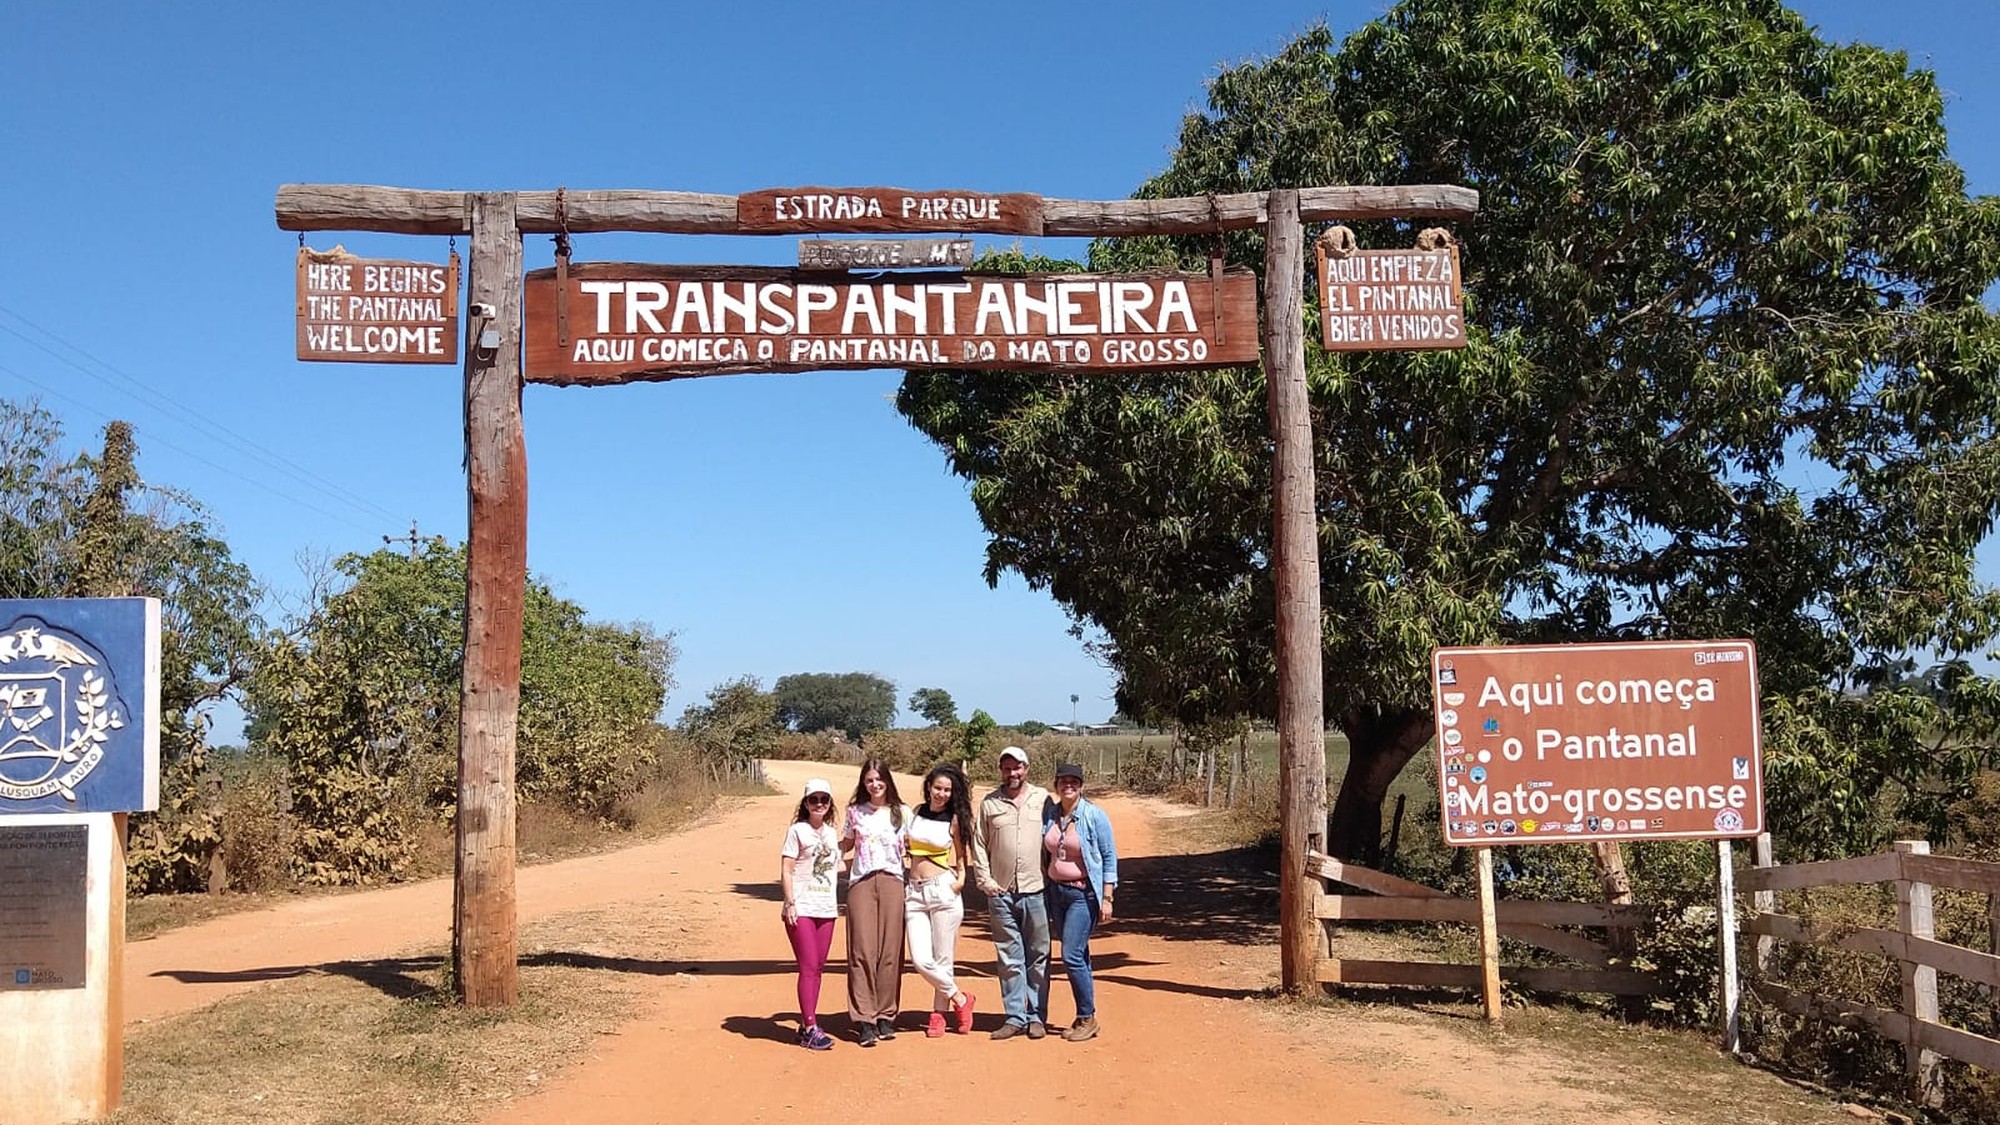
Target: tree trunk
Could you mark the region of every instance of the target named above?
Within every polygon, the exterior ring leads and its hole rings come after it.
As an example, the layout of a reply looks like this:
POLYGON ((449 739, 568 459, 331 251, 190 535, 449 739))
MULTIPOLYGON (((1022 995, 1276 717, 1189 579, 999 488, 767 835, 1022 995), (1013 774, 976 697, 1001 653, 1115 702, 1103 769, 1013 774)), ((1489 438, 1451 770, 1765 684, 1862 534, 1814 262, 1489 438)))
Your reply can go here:
POLYGON ((1413 709, 1397 709, 1386 712, 1359 709, 1341 712, 1338 723, 1350 742, 1350 758, 1330 815, 1328 851, 1337 858, 1370 866, 1380 863, 1383 805, 1390 786, 1414 755, 1425 746, 1434 732, 1431 714, 1413 709))

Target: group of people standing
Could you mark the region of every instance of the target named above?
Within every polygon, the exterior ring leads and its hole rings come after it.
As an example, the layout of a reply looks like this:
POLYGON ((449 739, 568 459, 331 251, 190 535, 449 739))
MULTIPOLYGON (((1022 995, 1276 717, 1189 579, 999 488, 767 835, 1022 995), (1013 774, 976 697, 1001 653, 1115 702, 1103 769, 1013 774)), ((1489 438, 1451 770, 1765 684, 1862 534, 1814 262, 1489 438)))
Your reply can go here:
POLYGON ((801 1047, 826 1051, 834 1044, 817 1019, 820 984, 831 947, 839 870, 847 870, 848 1009, 856 1040, 864 1048, 895 1037, 904 951, 934 992, 926 1036, 971 1032, 977 997, 958 986, 955 971, 956 938, 964 915, 962 892, 969 876, 987 896, 1005 1018, 991 1038, 1046 1037, 1051 939, 1060 940, 1077 1016, 1061 1037, 1080 1042, 1098 1035, 1089 947, 1090 933, 1111 918, 1118 877, 1116 848, 1108 816, 1082 796, 1083 769, 1071 763, 1056 766, 1053 794, 1028 781, 1028 753, 1011 745, 1000 754, 1001 785, 973 808, 969 783, 959 766, 935 765, 924 778, 923 799, 914 810, 902 804, 889 768, 879 760, 865 761, 854 793, 836 822, 829 782, 810 779, 785 838, 781 861, 782 915, 797 960, 801 1047))

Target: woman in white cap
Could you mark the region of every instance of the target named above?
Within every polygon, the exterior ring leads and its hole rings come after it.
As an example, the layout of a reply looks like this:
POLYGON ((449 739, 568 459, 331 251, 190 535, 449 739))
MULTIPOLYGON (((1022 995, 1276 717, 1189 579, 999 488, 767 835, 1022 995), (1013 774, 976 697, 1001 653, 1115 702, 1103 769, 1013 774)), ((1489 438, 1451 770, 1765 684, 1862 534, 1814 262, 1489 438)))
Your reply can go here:
POLYGON ((834 1041, 818 1027, 816 1014, 824 967, 830 951, 837 913, 836 886, 840 853, 839 836, 831 823, 832 795, 828 781, 816 778, 808 780, 783 844, 781 864, 781 886, 784 902, 781 913, 798 967, 797 990, 802 1020, 798 1038, 800 1046, 817 1051, 830 1050, 834 1041))
POLYGON ((1102 808, 1082 797, 1084 772, 1080 764, 1060 763, 1055 770, 1055 798, 1043 810, 1045 892, 1051 933, 1061 941, 1064 965, 1076 1007, 1076 1021, 1061 1035, 1066 1041, 1079 1042, 1095 1038, 1100 1028, 1096 1016, 1089 936, 1099 925, 1112 919, 1119 876, 1116 847, 1110 822, 1102 808))

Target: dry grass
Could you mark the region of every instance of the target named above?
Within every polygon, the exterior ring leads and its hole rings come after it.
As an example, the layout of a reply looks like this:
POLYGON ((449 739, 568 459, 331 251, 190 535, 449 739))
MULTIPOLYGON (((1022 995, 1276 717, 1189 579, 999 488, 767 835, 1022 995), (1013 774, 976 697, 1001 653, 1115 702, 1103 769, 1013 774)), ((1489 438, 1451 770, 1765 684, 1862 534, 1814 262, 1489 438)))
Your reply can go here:
POLYGON ((670 921, 656 902, 544 919, 524 933, 519 1005, 503 1013, 470 1012, 440 1001, 444 955, 437 950, 394 960, 344 965, 317 977, 275 985, 138 1031, 127 1038, 125 1104, 106 1125, 370 1122, 374 1125, 474 1120, 500 1102, 532 1092, 562 1066, 589 1058, 592 1042, 629 1019, 639 985, 627 970, 632 966, 674 958, 670 921))
MULTIPOLYGON (((522 865, 532 865, 610 851, 639 844, 676 831, 712 811, 721 799, 768 794, 769 790, 753 783, 733 782, 717 786, 704 782, 700 789, 649 790, 621 806, 619 822, 584 816, 561 807, 531 802, 520 805, 517 822, 517 854, 522 865)), ((326 895, 373 889, 368 887, 290 887, 280 890, 245 893, 136 896, 128 901, 126 939, 139 940, 224 915, 266 908, 302 895, 326 895)), ((428 817, 416 827, 416 859, 405 881, 449 876, 453 868, 454 832, 449 822, 428 817)))

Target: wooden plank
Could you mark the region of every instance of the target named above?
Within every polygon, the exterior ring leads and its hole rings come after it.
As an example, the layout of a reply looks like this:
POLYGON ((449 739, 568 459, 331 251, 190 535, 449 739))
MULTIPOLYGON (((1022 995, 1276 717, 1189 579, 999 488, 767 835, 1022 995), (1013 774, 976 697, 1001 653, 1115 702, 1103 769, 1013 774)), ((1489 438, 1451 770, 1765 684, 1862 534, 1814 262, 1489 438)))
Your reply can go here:
POLYGON ((1480 985, 1485 1017, 1490 1022, 1498 1022, 1502 1015, 1502 1001, 1499 966, 1499 937, 1497 927, 1492 852, 1490 846, 1476 849, 1478 880, 1478 926, 1480 961, 1480 985))
POLYGON ((2000 896, 2000 863, 1958 857, 1923 854, 1903 855, 1903 870, 1906 878, 1933 885, 2000 896))
POLYGON ((833 187, 805 186, 754 191, 737 196, 737 220, 741 234, 800 233, 971 232, 1041 236, 1043 232, 1042 202, 1039 196, 1023 193, 998 194, 968 191, 920 191, 890 187, 833 187))
MULTIPOLYGON (((275 211, 278 227, 290 231, 376 231, 413 234, 460 235, 470 232, 468 193, 365 185, 289 184, 278 188, 275 211)), ((1266 221, 1266 196, 1260 193, 1155 200, 1042 200, 1043 235, 1078 236, 1199 233, 1257 227, 1266 221)), ((563 227, 573 233, 621 231, 700 234, 745 234, 737 217, 737 196, 674 191, 565 190, 563 227)), ((1352 185, 1304 188, 1299 192, 1302 222, 1316 222, 1392 218, 1470 219, 1478 212, 1478 192, 1454 185, 1352 185)), ((520 231, 547 235, 558 230, 554 191, 515 192, 520 231)))
POLYGON ((927 367, 1075 372, 1181 370, 1256 362, 1256 279, 1246 270, 1225 276, 1220 310, 1208 301, 1209 278, 1194 274, 1065 275, 911 274, 877 277, 817 274, 764 267, 690 267, 635 263, 583 263, 569 268, 569 342, 557 335, 555 270, 539 270, 527 276, 525 361, 528 381, 561 385, 600 385, 735 373, 927 367))
POLYGON ((1751 990, 1762 999, 1788 1012, 1851 1028, 1865 1028, 1893 1041, 1902 1042, 1910 1035, 1908 1018, 1900 1013, 1863 1004, 1802 992, 1765 980, 1752 981, 1751 990))
POLYGON ((511 194, 475 195, 468 299, 494 307, 493 319, 474 321, 475 345, 466 349, 465 423, 469 510, 469 536, 455 848, 453 965, 460 1000, 474 1008, 511 1006, 516 1001, 515 773, 526 572, 528 478, 520 401, 521 247, 511 194), (478 347, 478 334, 489 328, 497 333, 497 348, 478 347))
MULTIPOLYGON (((1472 899, 1444 898, 1386 897, 1367 895, 1320 895, 1315 905, 1316 916, 1324 920, 1363 921, 1430 921, 1476 923, 1479 916, 1479 904, 1472 899)), ((1495 904, 1500 922, 1550 926, 1580 926, 1649 925, 1652 920, 1651 908, 1645 906, 1515 899, 1501 899, 1495 904)))
POLYGON ((1742 873, 1739 879, 1739 888, 1752 891, 1779 891, 1851 883, 1889 882, 1901 877, 1903 859, 1894 853, 1879 853, 1874 855, 1752 869, 1742 873))
POLYGON ((429 364, 451 364, 459 360, 459 257, 453 252, 446 263, 359 258, 338 247, 328 252, 299 247, 295 272, 295 353, 300 361, 429 364))
POLYGON ((1943 1024, 1911 1020, 1903 1014, 1863 1004, 1802 992, 1764 980, 1752 983, 1752 990, 1761 998, 1786 1011, 1846 1027, 1868 1029, 1892 1041, 1903 1042, 1914 1038, 1922 1047, 1975 1066, 2000 1072, 2000 1041, 1943 1024))
POLYGON ((798 261, 801 269, 843 270, 860 269, 970 268, 974 260, 974 242, 962 239, 875 239, 861 240, 805 239, 798 243, 798 261))
MULTIPOLYGON (((1324 984, 1373 984, 1474 989, 1480 988, 1481 968, 1475 965, 1354 959, 1328 959, 1319 966, 1318 978, 1324 984)), ((1658 995, 1666 989, 1655 975, 1631 970, 1583 970, 1517 966, 1502 966, 1499 971, 1504 980, 1535 991, 1622 995, 1658 995)))
POLYGON ((1781 940, 1801 942, 1868 953, 1924 964, 1973 982, 2000 989, 2000 956, 1939 941, 1933 938, 1918 938, 1891 930, 1870 927, 1852 928, 1844 926, 1815 928, 1795 916, 1776 914, 1757 914, 1745 918, 1744 931, 1781 940))
MULTIPOLYGON (((1385 895, 1429 899, 1446 899, 1450 897, 1440 890, 1354 864, 1350 864, 1313 851, 1308 857, 1310 874, 1385 895)), ((1533 924, 1504 922, 1499 926, 1502 936, 1530 944, 1589 965, 1607 966, 1612 958, 1604 946, 1581 935, 1533 924)))
MULTIPOLYGON (((1768 831, 1759 834, 1754 841, 1753 866, 1758 869, 1768 869, 1774 865, 1772 837, 1768 831)), ((1763 935, 1758 937, 1755 947, 1753 967, 1758 976, 1764 976, 1769 969, 1775 942, 1771 936, 1763 935)), ((1776 892, 1761 890, 1753 893, 1753 910, 1760 914, 1775 914, 1777 909, 1776 892)))
POLYGON ((1736 941, 1737 936, 1733 855, 1731 841, 1719 838, 1716 842, 1718 873, 1718 893, 1717 940, 1720 954, 1718 979, 1720 1008, 1722 1016, 1721 1047, 1726 1053, 1735 1054, 1740 1049, 1741 997, 1739 986, 1736 941))
MULTIPOLYGON (((1894 850, 1904 861, 1904 878, 1896 882, 1898 930, 1914 939, 1933 939, 1935 935, 1932 886, 1910 877, 1910 860, 1928 855, 1930 846, 1927 840, 1894 841, 1894 850)), ((1937 1023, 1940 1017, 1936 968, 1905 958, 1899 958, 1902 994, 1901 1009, 1916 1025, 1937 1023)), ((1911 1097, 1920 1104, 1933 1105, 1942 1095, 1936 1055, 1914 1033, 1906 1041, 1906 1065, 1911 1097)))
MULTIPOLYGON (((1326 820, 1322 639, 1314 448, 1307 388, 1303 336, 1304 239, 1296 191, 1282 190, 1269 194, 1264 285, 1264 362, 1273 453, 1272 493, 1279 762, 1281 980, 1286 991, 1300 991, 1315 979, 1321 936, 1313 917, 1307 855, 1323 849, 1326 820)), ((1256 333, 1231 332, 1231 338, 1256 343, 1256 333)))

